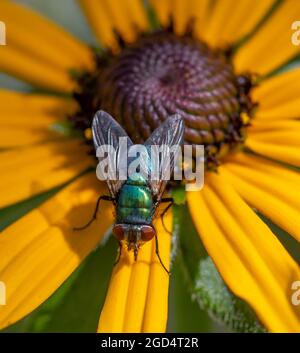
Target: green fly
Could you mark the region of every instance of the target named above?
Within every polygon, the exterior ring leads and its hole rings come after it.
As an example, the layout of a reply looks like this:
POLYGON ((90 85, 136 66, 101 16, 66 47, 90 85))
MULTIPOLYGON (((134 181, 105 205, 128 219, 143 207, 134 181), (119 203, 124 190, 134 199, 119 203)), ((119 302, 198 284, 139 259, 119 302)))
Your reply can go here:
MULTIPOLYGON (((139 173, 127 176, 126 180, 117 180, 105 179, 111 195, 103 195, 99 197, 92 219, 84 226, 76 229, 83 229, 90 225, 96 218, 100 202, 102 200, 113 202, 115 209, 115 224, 112 231, 119 243, 119 255, 116 263, 119 261, 122 249, 122 243, 126 244, 128 251, 133 250, 135 260, 137 260, 138 251, 141 245, 154 238, 156 243, 156 253, 161 264, 165 270, 169 273, 161 259, 159 253, 157 233, 153 225, 153 220, 156 214, 157 209, 160 203, 169 203, 161 215, 162 222, 164 215, 173 204, 173 198, 163 198, 163 194, 168 182, 167 178, 162 178, 166 168, 169 168, 169 173, 173 173, 176 156, 175 154, 168 154, 168 159, 165 153, 159 154, 158 172, 158 176, 152 180, 151 175, 152 168, 154 168, 150 158, 145 159, 143 169, 147 170, 147 174, 139 173)), ((120 146, 120 138, 126 138, 128 148, 134 146, 124 129, 107 113, 103 111, 98 111, 95 115, 93 120, 92 127, 93 139, 96 151, 100 146, 109 145, 113 147, 116 153, 111 163, 119 160, 122 152, 120 146)), ((144 144, 146 150, 150 157, 150 150, 151 146, 180 146, 183 142, 184 124, 183 120, 178 114, 171 116, 160 126, 154 131, 144 144)), ((130 160, 128 157, 127 166, 130 160)))

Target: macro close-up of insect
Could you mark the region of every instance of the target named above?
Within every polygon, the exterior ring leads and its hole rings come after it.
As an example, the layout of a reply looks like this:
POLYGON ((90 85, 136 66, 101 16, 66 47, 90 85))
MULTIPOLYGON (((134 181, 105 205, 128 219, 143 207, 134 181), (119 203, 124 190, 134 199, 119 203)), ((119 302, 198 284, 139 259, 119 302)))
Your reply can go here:
POLYGON ((168 335, 190 333, 300 333, 300 10, 300 0, 0 0, 0 332, 5 333, 100 333, 104 334, 159 333, 168 335))
MULTIPOLYGON (((163 223, 163 217, 173 203, 173 198, 163 198, 163 194, 165 190, 168 180, 162 179, 165 174, 166 169, 168 169, 168 173, 172 173, 176 160, 176 156, 167 154, 162 152, 157 164, 158 172, 158 178, 151 181, 152 169, 156 164, 151 161, 150 146, 165 147, 179 146, 183 143, 184 125, 183 119, 179 115, 175 115, 170 117, 160 126, 154 131, 144 145, 148 148, 149 158, 143 161, 144 166, 141 166, 145 173, 146 177, 141 174, 134 174, 126 180, 116 180, 106 179, 111 196, 101 195, 98 200, 92 219, 85 225, 74 230, 81 230, 89 226, 96 218, 101 200, 110 201, 115 205, 116 223, 113 228, 113 234, 119 242, 119 259, 121 254, 123 241, 127 245, 128 251, 133 250, 136 261, 140 246, 145 242, 155 238, 157 255, 162 266, 169 273, 162 261, 159 254, 159 248, 157 234, 152 222, 158 207, 160 203, 168 203, 167 207, 162 211, 161 217, 163 223)), ((120 152, 119 139, 124 137, 128 139, 128 147, 133 146, 132 142, 124 130, 110 115, 103 111, 98 111, 94 117, 92 127, 94 144, 96 149, 104 145, 111 145, 117 153, 109 159, 109 162, 118 168, 117 162, 120 160, 120 152)))

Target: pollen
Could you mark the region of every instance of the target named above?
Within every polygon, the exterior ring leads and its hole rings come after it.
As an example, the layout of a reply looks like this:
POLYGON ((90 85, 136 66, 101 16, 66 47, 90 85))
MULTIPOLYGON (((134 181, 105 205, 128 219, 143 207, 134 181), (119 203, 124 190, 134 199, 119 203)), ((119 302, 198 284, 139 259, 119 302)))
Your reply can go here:
POLYGON ((84 135, 85 139, 90 140, 92 140, 92 132, 91 128, 88 128, 84 130, 84 135))

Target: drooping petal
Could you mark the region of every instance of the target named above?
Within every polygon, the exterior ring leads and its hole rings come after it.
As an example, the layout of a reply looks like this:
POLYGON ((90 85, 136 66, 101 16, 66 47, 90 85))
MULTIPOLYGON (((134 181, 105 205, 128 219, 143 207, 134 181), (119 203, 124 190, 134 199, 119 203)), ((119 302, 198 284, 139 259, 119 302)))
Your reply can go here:
POLYGON ((157 17, 158 17, 159 21, 163 26, 167 26, 169 24, 172 8, 172 1, 170 0, 150 0, 150 3, 154 10, 157 17))
POLYGON ((270 175, 282 178, 288 183, 292 182, 298 186, 300 185, 299 173, 298 173, 278 164, 267 159, 256 155, 243 153, 238 153, 233 155, 229 158, 229 162, 241 165, 245 165, 254 169, 262 171, 270 175))
POLYGON ((207 15, 209 8, 209 1, 205 0, 200 2, 196 0, 175 0, 171 5, 171 13, 174 24, 175 32, 180 35, 185 33, 186 30, 189 29, 189 26, 193 25, 196 35, 199 35, 201 38, 206 31, 205 25, 207 20, 207 15))
POLYGON ((247 71, 255 72, 261 75, 264 75, 274 70, 286 62, 300 52, 299 46, 294 45, 292 42, 292 23, 298 19, 300 15, 300 2, 296 0, 287 0, 282 2, 270 17, 247 43, 240 48, 234 59, 234 64, 238 72, 247 71))
POLYGON ((276 238, 268 228, 243 201, 234 189, 221 177, 217 175, 209 175, 206 180, 210 183, 200 192, 188 192, 188 202, 193 219, 205 246, 226 283, 235 294, 245 300, 253 307, 260 319, 271 332, 298 332, 300 328, 299 309, 291 304, 291 284, 299 278, 299 268, 276 238))
POLYGON ((133 26, 133 24, 130 20, 129 13, 129 1, 126 0, 121 2, 117 0, 102 0, 101 3, 103 9, 106 13, 109 18, 111 18, 113 27, 116 29, 127 42, 132 42, 135 38, 137 33, 133 26))
POLYGON ((75 111, 76 107, 76 104, 74 100, 59 97, 42 94, 26 93, 17 92, 3 89, 0 89, 0 102, 1 100, 0 110, 1 118, 5 118, 6 114, 41 114, 56 117, 57 120, 61 118, 65 118, 69 114, 75 111))
POLYGON ((296 209, 300 210, 300 173, 298 177, 299 179, 297 183, 291 181, 287 182, 287 180, 283 177, 273 175, 266 171, 260 170, 253 165, 241 165, 237 163, 226 163, 226 169, 243 180, 276 197, 280 199, 287 204, 295 208, 296 209))
POLYGON ((87 147, 83 145, 81 141, 75 140, 66 140, 64 137, 63 141, 58 142, 46 143, 36 146, 4 152, 0 153, 0 208, 7 206, 33 196, 62 184, 70 180, 81 173, 94 163, 93 159, 87 155, 87 147))
POLYGON ((202 38, 206 31, 207 24, 210 14, 210 9, 211 1, 209 0, 197 1, 199 0, 194 0, 192 6, 191 4, 190 9, 191 17, 196 20, 195 21, 194 26, 195 34, 198 38, 202 38))
POLYGON ((268 131, 256 132, 252 132, 251 137, 252 139, 257 141, 260 142, 274 144, 290 146, 295 147, 299 147, 300 145, 300 131, 291 131, 293 130, 283 131, 278 130, 276 131, 268 131))
POLYGON ((264 133, 271 132, 289 132, 293 131, 296 132, 300 132, 300 121, 295 119, 289 119, 285 120, 281 119, 275 120, 265 120, 257 118, 256 118, 251 122, 251 126, 247 129, 249 136, 255 135, 256 134, 266 132, 264 133))
POLYGON ((95 1, 91 2, 90 0, 79 0, 80 5, 99 42, 105 46, 115 49, 117 48, 117 42, 114 33, 114 27, 111 18, 107 14, 104 9, 102 5, 104 5, 99 1, 95 1))
MULTIPOLYGON (((6 34, 8 46, 17 49, 25 54, 33 57, 42 62, 47 63, 55 68, 65 71, 72 68, 87 69, 93 66, 92 54, 89 48, 64 30, 64 29, 38 13, 24 6, 7 0, 2 0, 0 6, 1 20, 5 22, 8 29, 6 34)), ((1 48, 2 52, 6 48, 1 48)))
POLYGON ((259 154, 270 158, 276 160, 284 162, 296 166, 300 166, 300 159, 299 148, 298 146, 283 140, 281 144, 276 143, 264 142, 259 141, 249 136, 246 141, 246 146, 255 152, 259 154))
POLYGON ((58 141, 65 137, 53 131, 49 131, 48 125, 46 126, 42 126, 28 127, 30 126, 22 127, 2 127, 0 131, 0 147, 4 148, 19 147, 19 146, 32 145, 45 141, 45 142, 54 141, 58 141))
POLYGON ((233 173, 225 166, 220 169, 220 174, 226 178, 234 187, 247 203, 256 208, 261 213, 270 219, 276 224, 293 236, 296 240, 300 241, 300 229, 299 224, 300 214, 299 209, 295 207, 296 201, 294 205, 284 200, 291 199, 290 191, 283 199, 280 193, 272 191, 274 184, 265 189, 260 186, 258 182, 255 184, 248 181, 233 173))
POLYGON ((186 1, 180 0, 174 0, 172 4, 172 14, 174 21, 174 26, 175 32, 179 35, 183 34, 185 31, 188 23, 190 19, 190 15, 189 11, 190 9, 191 1, 187 0, 186 1))
POLYGON ((252 1, 250 0, 239 0, 241 1, 228 0, 224 1, 218 0, 215 4, 206 29, 203 34, 205 40, 210 44, 214 46, 218 46, 226 44, 232 44, 246 35, 254 28, 271 7, 275 0, 252 1), (252 11, 249 11, 250 7, 252 11))
POLYGON ((164 27, 168 26, 171 19, 173 19, 175 32, 180 35, 184 33, 189 27, 192 23, 196 36, 199 38, 201 38, 205 32, 205 27, 207 20, 210 2, 210 0, 204 0, 200 1, 196 0, 177 0, 173 1, 169 0, 150 0, 150 3, 156 14, 159 20, 160 24, 164 27))
MULTIPOLYGON (((134 262, 132 253, 123 248, 120 261, 114 268, 104 306, 101 313, 98 330, 100 332, 164 332, 166 327, 168 308, 168 295, 169 277, 161 265, 157 257, 155 250, 155 241, 153 240, 143 245, 139 251, 137 262, 134 262)), ((155 224, 158 236, 159 246, 159 252, 164 264, 168 267, 170 262, 170 236, 163 227, 159 219, 155 224)), ((164 219, 167 230, 171 228, 172 219, 171 214, 167 214, 164 219)))
POLYGON ((123 35, 125 40, 132 40, 136 37, 137 31, 144 31, 148 29, 149 25, 143 1, 137 0, 126 0, 121 2, 117 0, 102 0, 104 6, 108 9, 108 13, 110 14, 113 19, 113 23, 116 29, 123 35))
POLYGON ((72 80, 67 71, 61 70, 53 67, 47 63, 45 63, 34 57, 27 54, 20 49, 8 45, 0 47, 0 71, 7 73, 20 79, 30 83, 30 84, 50 90, 62 92, 71 92, 76 86, 75 81, 72 80))
POLYGON ((293 118, 300 118, 300 100, 299 95, 300 69, 294 69, 272 77, 261 82, 256 89, 255 87, 252 94, 254 101, 259 103, 256 115, 257 119, 264 120, 275 120, 293 118))
POLYGON ((118 44, 115 35, 115 30, 119 33, 125 41, 132 42, 136 37, 138 31, 145 30, 149 27, 147 16, 142 1, 138 0, 125 0, 121 1, 115 0, 104 0, 92 2, 88 0, 80 0, 80 4, 100 43, 113 49, 113 50, 117 50, 118 44))
POLYGON ((0 110, 0 122, 1 126, 0 135, 0 147, 4 148, 21 146, 34 144, 38 142, 44 142, 48 140, 61 139, 63 136, 54 131, 51 127, 61 119, 65 119, 70 114, 76 110, 76 103, 70 99, 65 99, 51 96, 26 93, 21 93, 5 90, 0 90, 0 99, 1 103, 0 110))
POLYGON ((84 231, 74 231, 73 227, 80 226, 89 220, 94 210, 97 197, 107 191, 103 183, 98 182, 94 175, 88 175, 76 181, 38 208, 32 211, 2 232, 0 238, 0 278, 6 284, 7 294, 7 304, 0 307, 0 328, 10 325, 31 312, 51 295, 77 267, 80 263, 100 242, 105 232, 112 223, 112 209, 105 201, 101 206, 97 220, 84 231))

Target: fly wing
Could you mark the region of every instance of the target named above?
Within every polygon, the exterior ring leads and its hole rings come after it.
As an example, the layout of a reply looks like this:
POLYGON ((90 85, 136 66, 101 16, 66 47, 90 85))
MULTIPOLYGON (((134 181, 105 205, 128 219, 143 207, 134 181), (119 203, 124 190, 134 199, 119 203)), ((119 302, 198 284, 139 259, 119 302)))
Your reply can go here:
POLYGON ((106 180, 112 197, 116 197, 125 180, 120 180, 119 176, 121 171, 117 168, 122 164, 121 150, 119 142, 122 137, 127 139, 127 149, 132 145, 132 142, 123 128, 107 113, 103 111, 98 111, 95 115, 93 119, 92 127, 93 139, 96 151, 99 147, 104 145, 108 145, 113 147, 116 153, 113 154, 109 153, 107 157, 109 166, 117 166, 116 171, 116 178, 114 179, 109 178, 106 180))
POLYGON ((168 176, 172 174, 178 153, 181 153, 180 149, 175 150, 175 153, 170 153, 169 148, 182 145, 184 136, 184 121, 179 114, 176 114, 171 116, 160 126, 155 130, 145 143, 149 155, 151 155, 151 146, 156 146, 161 149, 155 164, 151 158, 150 166, 144 166, 144 169, 148 169, 149 183, 156 198, 160 200, 169 180, 168 176), (151 178, 151 173, 155 168, 154 174, 155 178, 151 178))

